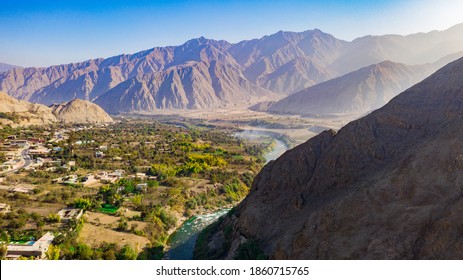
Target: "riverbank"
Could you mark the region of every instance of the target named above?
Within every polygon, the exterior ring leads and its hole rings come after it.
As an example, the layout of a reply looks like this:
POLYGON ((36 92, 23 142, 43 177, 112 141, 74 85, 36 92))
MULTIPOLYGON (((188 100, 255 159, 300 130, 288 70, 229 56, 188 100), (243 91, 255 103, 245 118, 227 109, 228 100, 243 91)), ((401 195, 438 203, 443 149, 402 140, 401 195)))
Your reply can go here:
POLYGON ((269 131, 258 129, 245 129, 235 133, 234 136, 248 141, 260 141, 265 142, 266 138, 270 138, 271 142, 269 146, 269 149, 263 156, 267 163, 272 160, 275 160, 291 147, 294 145, 293 142, 288 136, 269 131))
POLYGON ((209 211, 186 218, 181 222, 180 226, 171 232, 168 239, 167 244, 164 250, 164 259, 169 260, 186 260, 193 259, 193 252, 198 234, 206 227, 211 224, 230 211, 235 206, 240 202, 235 204, 226 206, 225 208, 209 211))
MULTIPOLYGON (((181 225, 175 229, 171 230, 167 244, 164 250, 164 259, 181 260, 193 259, 193 255, 197 237, 201 231, 209 225, 218 220, 222 216, 229 212, 229 210, 241 202, 236 202, 238 203, 231 204, 221 209, 211 211, 207 211, 190 217, 181 217, 181 225)), ((261 137, 267 137, 271 138, 271 151, 269 151, 263 156, 267 163, 272 160, 276 159, 287 150, 289 149, 289 145, 281 140, 282 136, 273 132, 258 130, 243 130, 234 134, 235 136, 246 140, 255 140, 261 137)))

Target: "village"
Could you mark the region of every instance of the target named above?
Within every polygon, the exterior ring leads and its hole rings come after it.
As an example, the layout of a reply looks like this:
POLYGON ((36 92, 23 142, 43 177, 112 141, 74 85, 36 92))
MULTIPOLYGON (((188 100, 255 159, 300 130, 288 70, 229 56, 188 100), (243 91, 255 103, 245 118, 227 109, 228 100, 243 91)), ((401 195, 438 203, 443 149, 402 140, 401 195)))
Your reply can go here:
POLYGON ((195 213, 201 213, 232 206, 246 195, 254 175, 261 167, 263 160, 256 154, 256 146, 247 146, 227 133, 204 129, 190 129, 173 125, 151 124, 141 121, 137 122, 128 121, 109 125, 61 125, 49 128, 3 129, 0 141, 0 194, 1 224, 0 243, 3 257, 7 259, 135 259, 161 259, 169 236, 179 224, 195 213))

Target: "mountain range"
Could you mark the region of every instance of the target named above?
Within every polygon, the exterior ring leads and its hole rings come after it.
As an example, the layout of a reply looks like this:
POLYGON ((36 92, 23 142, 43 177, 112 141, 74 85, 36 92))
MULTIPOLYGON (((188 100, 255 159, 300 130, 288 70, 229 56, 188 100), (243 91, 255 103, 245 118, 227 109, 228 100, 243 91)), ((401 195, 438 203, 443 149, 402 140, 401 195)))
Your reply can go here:
POLYGON ((463 209, 463 129, 463 58, 444 67, 423 81, 395 97, 385 106, 362 118, 348 124, 337 132, 328 130, 287 152, 278 159, 267 164, 255 178, 249 195, 224 219, 215 228, 196 251, 209 258, 331 259, 463 259, 463 242, 461 214, 463 209))
POLYGON ((260 101, 277 100, 306 88, 373 64, 388 60, 409 65, 432 63, 446 56, 463 51, 463 23, 444 31, 436 31, 405 36, 391 35, 362 37, 349 42, 334 37, 317 29, 301 32, 280 32, 257 39, 244 41, 233 44, 227 42, 207 39, 203 37, 191 40, 180 46, 159 47, 128 55, 121 55, 104 59, 93 59, 83 62, 39 68, 32 67, 11 69, 0 74, 0 90, 18 99, 50 105, 54 103, 66 102, 76 98, 95 102, 111 113, 138 111, 151 111, 159 109, 200 109, 241 105, 252 105, 260 101))
MULTIPOLYGON (((300 91, 278 101, 273 103, 261 110, 273 113, 286 114, 299 114, 303 115, 308 114, 315 115, 352 114, 363 114, 379 108, 383 106, 398 94, 424 79, 441 67, 442 59, 435 63, 413 66, 387 61, 365 67, 342 76, 313 86, 300 91)), ((448 63, 454 60, 454 56, 450 56, 445 62, 448 63)), ((252 108, 259 108, 257 105, 252 108)), ((463 57, 462 52, 460 57, 463 57)))

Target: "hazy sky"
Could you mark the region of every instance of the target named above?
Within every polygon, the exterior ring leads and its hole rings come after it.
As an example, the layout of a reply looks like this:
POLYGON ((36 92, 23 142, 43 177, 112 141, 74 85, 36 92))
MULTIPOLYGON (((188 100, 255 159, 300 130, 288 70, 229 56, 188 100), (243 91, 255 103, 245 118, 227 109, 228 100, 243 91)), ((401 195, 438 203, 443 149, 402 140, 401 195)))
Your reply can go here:
POLYGON ((231 42, 260 37, 274 33, 280 30, 291 31, 302 31, 317 28, 340 39, 349 40, 365 35, 404 34, 446 29, 463 21, 463 1, 459 0, 363 0, 341 1, 329 0, 317 1, 287 0, 283 1, 267 0, 236 0, 232 1, 190 0, 178 1, 134 0, 86 1, 88 0, 35 1, 1 0, 0 5, 0 62, 26 66, 45 66, 86 60, 92 58, 107 57, 124 53, 132 53, 157 46, 178 45, 192 38, 203 36, 214 39, 224 39, 231 42))

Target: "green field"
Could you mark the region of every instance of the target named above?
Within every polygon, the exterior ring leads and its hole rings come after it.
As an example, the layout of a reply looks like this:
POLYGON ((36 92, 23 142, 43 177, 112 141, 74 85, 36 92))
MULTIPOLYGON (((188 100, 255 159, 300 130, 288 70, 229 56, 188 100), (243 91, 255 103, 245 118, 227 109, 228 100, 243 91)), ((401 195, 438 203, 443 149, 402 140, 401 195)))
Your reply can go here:
POLYGON ((108 214, 115 214, 118 210, 119 208, 114 206, 110 204, 102 204, 102 207, 98 209, 99 211, 100 212, 108 214))

